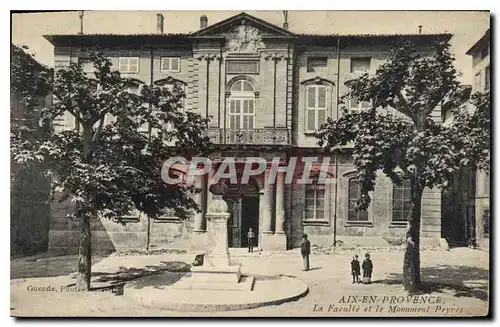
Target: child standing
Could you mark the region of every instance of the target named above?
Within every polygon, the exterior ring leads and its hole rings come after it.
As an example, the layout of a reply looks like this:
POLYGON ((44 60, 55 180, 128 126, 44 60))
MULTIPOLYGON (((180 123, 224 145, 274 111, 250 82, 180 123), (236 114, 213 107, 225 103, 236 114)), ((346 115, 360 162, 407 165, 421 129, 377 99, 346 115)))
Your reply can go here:
POLYGON ((247 234, 248 246, 248 251, 249 253, 253 253, 253 240, 255 237, 255 235, 252 229, 253 228, 249 228, 249 230, 247 234))
POLYGON ((371 280, 373 268, 373 264, 370 258, 370 255, 367 253, 365 256, 365 260, 364 260, 362 265, 363 273, 363 282, 367 284, 371 283, 371 280))
POLYGON ((353 279, 352 283, 359 283, 360 268, 360 264, 358 260, 358 255, 355 255, 352 261, 351 262, 351 267, 352 279, 353 279))

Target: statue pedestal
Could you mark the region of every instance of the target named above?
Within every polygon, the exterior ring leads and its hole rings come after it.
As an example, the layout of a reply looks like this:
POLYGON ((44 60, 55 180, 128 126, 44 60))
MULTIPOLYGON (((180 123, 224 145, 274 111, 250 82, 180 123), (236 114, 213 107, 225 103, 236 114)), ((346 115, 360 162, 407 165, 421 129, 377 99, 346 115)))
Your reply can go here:
POLYGON ((175 288, 190 289, 221 290, 253 290, 254 277, 243 277, 241 274, 241 269, 239 265, 233 265, 231 262, 228 245, 228 234, 227 223, 230 215, 227 211, 227 204, 221 199, 215 199, 210 204, 209 209, 206 215, 207 219, 208 250, 204 260, 203 266, 195 266, 191 268, 191 275, 180 279, 177 283, 173 285, 175 288))

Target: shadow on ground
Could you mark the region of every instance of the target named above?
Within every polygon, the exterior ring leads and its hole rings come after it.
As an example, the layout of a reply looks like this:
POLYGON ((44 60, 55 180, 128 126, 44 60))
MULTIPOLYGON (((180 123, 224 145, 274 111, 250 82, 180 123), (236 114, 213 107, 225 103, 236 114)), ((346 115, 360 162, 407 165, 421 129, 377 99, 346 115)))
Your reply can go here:
MULTIPOLYGON (((435 267, 429 267, 421 268, 421 274, 422 282, 421 293, 431 293, 436 292, 440 293, 446 291, 452 291, 454 297, 472 297, 484 301, 488 300, 489 271, 486 269, 468 266, 460 266, 440 265, 435 267)), ((384 280, 373 281, 373 283, 392 285, 402 284, 402 274, 391 274, 384 280)))
POLYGON ((118 271, 113 273, 103 272, 92 272, 92 282, 101 283, 105 283, 109 285, 114 285, 126 282, 139 278, 166 272, 185 273, 189 272, 191 265, 180 261, 170 261, 172 262, 161 261, 159 265, 149 265, 140 268, 130 267, 120 267, 118 271))
MULTIPOLYGON (((104 291, 109 290, 118 295, 123 294, 123 287, 125 283, 133 281, 140 278, 157 275, 160 277, 158 278, 151 278, 138 282, 134 283, 132 287, 137 288, 152 286, 156 288, 161 288, 164 286, 169 286, 177 281, 190 271, 191 265, 180 261, 170 261, 172 262, 161 261, 159 265, 149 265, 140 268, 132 267, 121 267, 115 272, 92 272, 91 283, 92 287, 92 291, 104 291)), ((75 286, 75 283, 73 283, 66 286, 69 287, 75 286)), ((75 280, 77 276, 73 276, 72 279, 75 280)))
MULTIPOLYGON (((31 278, 38 278, 53 277, 66 276, 77 271, 77 255, 66 255, 45 253, 45 254, 30 257, 18 258, 11 260, 10 269, 10 279, 31 278)), ((92 256, 92 264, 96 264, 109 255, 109 253, 104 253, 102 254, 96 254, 92 256)))

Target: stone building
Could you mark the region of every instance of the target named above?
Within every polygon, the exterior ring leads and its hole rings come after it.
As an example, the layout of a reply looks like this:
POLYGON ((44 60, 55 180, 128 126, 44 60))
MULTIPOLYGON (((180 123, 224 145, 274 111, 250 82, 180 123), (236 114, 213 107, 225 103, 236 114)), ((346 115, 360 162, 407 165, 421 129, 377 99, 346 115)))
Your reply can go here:
MULTIPOLYGON (((288 185, 279 175, 276 184, 265 183, 268 171, 244 184, 230 185, 225 197, 231 208, 229 243, 232 247, 246 247, 246 233, 251 226, 258 235, 258 247, 264 250, 283 250, 299 246, 302 233, 307 233, 312 243, 319 246, 332 245, 335 239, 345 244, 385 245, 404 238, 409 201, 409 185, 395 186, 385 176, 378 176, 371 207, 367 211, 355 212, 353 205, 358 198, 359 190, 349 148, 342 149, 334 153, 322 153, 313 134, 328 117, 337 118, 341 110, 340 97, 347 91, 344 82, 364 72, 373 72, 388 56, 390 48, 403 41, 413 41, 423 54, 430 52, 432 43, 439 39, 450 40, 451 34, 374 35, 320 35, 302 34, 290 31, 286 19, 281 28, 244 12, 212 25, 204 15, 200 19, 200 29, 192 34, 165 34, 163 16, 158 14, 158 33, 134 35, 83 34, 79 35, 51 35, 45 36, 54 46, 56 70, 78 61, 85 63, 88 51, 98 44, 121 73, 135 80, 136 84, 130 86, 131 92, 137 92, 141 84, 179 83, 186 90, 185 109, 210 117, 209 135, 218 148, 212 158, 233 158, 242 167, 246 157, 279 158, 285 166, 291 157, 317 156, 319 162, 328 157, 331 163, 330 174, 336 178, 336 183, 324 185, 288 185)), ((139 214, 125 226, 102 220, 94 222, 94 247, 102 249, 144 249, 147 242, 152 248, 170 248, 203 249, 206 243, 205 215, 201 212, 185 222, 169 215, 151 221, 139 214)), ((65 218, 65 206, 57 205, 53 208, 49 248, 65 250, 77 249, 78 223, 65 218)), ((437 244, 441 236, 441 191, 426 189, 423 200, 422 241, 437 244)), ((205 179, 201 183, 205 190, 197 199, 204 211, 210 198, 205 179)), ((346 105, 352 110, 363 110, 366 104, 351 101, 346 105)), ((65 116, 63 128, 75 128, 72 116, 65 116)), ((437 110, 434 117, 441 120, 441 112, 437 110)))
MULTIPOLYGON (((475 231, 475 237, 478 244, 484 247, 489 247, 490 229, 490 180, 491 176, 487 173, 483 171, 477 171, 474 179, 475 185, 474 199, 475 211, 474 209, 475 219, 474 223, 475 231)), ((473 91, 483 92, 490 91, 491 76, 490 73, 490 30, 488 29, 485 33, 466 53, 472 56, 472 63, 474 76, 473 91)))
MULTIPOLYGON (((490 176, 486 172, 462 168, 455 176, 448 191, 443 192, 442 222, 443 236, 452 245, 465 245, 473 243, 482 247, 488 248, 489 244, 490 224, 490 176)), ((468 85, 472 92, 485 92, 490 90, 490 31, 486 30, 485 34, 465 53, 472 56, 472 70, 473 74, 472 87, 468 85)), ((450 110, 449 110, 443 113, 443 119, 446 123, 454 118, 450 110)))

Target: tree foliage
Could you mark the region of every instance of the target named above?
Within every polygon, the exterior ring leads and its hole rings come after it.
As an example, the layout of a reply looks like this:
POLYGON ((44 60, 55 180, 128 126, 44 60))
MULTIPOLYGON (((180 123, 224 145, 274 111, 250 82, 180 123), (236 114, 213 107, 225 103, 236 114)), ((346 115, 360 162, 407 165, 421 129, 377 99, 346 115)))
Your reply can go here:
POLYGON ((54 80, 50 84, 50 90, 54 98, 54 105, 41 108, 38 126, 54 125, 58 118, 69 112, 74 118, 78 128, 71 130, 52 129, 41 138, 33 138, 30 129, 25 126, 14 128, 11 133, 11 156, 16 165, 29 166, 43 163, 53 183, 53 190, 61 192, 75 207, 75 216, 81 220, 80 244, 77 286, 81 289, 90 289, 90 218, 108 218, 124 224, 123 218, 136 209, 151 218, 159 216, 165 208, 173 209, 178 218, 186 218, 193 210, 200 211, 191 195, 201 190, 182 182, 174 186, 165 185, 160 177, 163 160, 176 155, 203 154, 210 146, 206 130, 207 120, 195 113, 182 108, 184 93, 179 85, 144 85, 139 95, 128 92, 128 87, 133 81, 120 75, 118 71, 113 70, 111 62, 101 53, 94 52, 89 56, 95 70, 91 75, 86 73, 80 64, 72 63, 67 68, 57 71, 54 80), (148 125, 148 132, 142 132, 140 126, 148 125))
POLYGON ((161 180, 160 174, 162 161, 182 149, 190 148, 195 154, 204 151, 209 143, 205 131, 206 121, 196 113, 181 110, 184 93, 180 87, 151 86, 145 85, 139 95, 127 92, 127 87, 131 82, 112 69, 111 62, 98 52, 90 56, 95 69, 94 78, 87 75, 79 64, 72 63, 68 68, 57 71, 52 90, 55 100, 54 105, 43 109, 40 118, 41 124, 51 123, 68 111, 74 116, 81 130, 67 130, 60 132, 53 132, 43 140, 37 141, 24 138, 21 130, 13 134, 11 145, 13 158, 20 164, 27 164, 39 161, 49 162, 50 172, 54 177, 54 186, 69 195, 78 209, 77 216, 84 215, 104 217, 120 221, 122 216, 129 214, 135 208, 155 218, 164 207, 173 208, 180 217, 186 217, 189 209, 197 207, 188 193, 194 189, 189 185, 182 184, 167 188, 161 180), (149 124, 150 133, 140 133, 139 126, 149 124))
POLYGON ((336 148, 351 145, 354 165, 358 173, 361 194, 356 210, 366 210, 371 202, 369 193, 374 190, 376 175, 381 171, 399 186, 405 179, 410 182, 410 193, 411 208, 408 219, 408 229, 406 233, 406 247, 403 268, 403 283, 407 291, 412 292, 418 290, 420 283, 420 259, 419 252, 422 196, 425 187, 447 188, 450 182, 461 167, 489 169, 490 109, 489 94, 477 93, 470 97, 471 89, 460 85, 449 43, 445 41, 440 41, 435 44, 432 54, 423 56, 410 42, 391 52, 389 59, 379 67, 373 75, 365 74, 346 83, 350 91, 342 98, 371 103, 370 107, 357 113, 343 107, 343 116, 335 120, 329 118, 317 134, 319 145, 330 151, 336 148), (453 117, 450 122, 442 123, 436 119, 443 112, 451 112, 453 117))
POLYGON ((370 108, 360 111, 350 111, 347 107, 343 107, 343 116, 336 120, 329 119, 317 134, 320 145, 329 150, 352 143, 354 164, 358 172, 362 195, 359 204, 361 209, 366 209, 370 202, 369 192, 374 190, 376 173, 381 170, 396 184, 401 184, 402 180, 414 178, 421 187, 447 187, 453 175, 461 167, 489 169, 489 114, 489 94, 476 93, 470 97, 470 88, 461 86, 458 80, 458 73, 453 65, 454 58, 447 42, 439 42, 435 46, 433 55, 424 57, 418 53, 414 45, 407 43, 392 52, 388 61, 379 67, 374 75, 365 74, 356 79, 346 82, 349 91, 342 100, 352 99, 371 103, 370 108), (433 119, 431 113, 443 110, 450 110, 453 114, 452 121, 444 124, 433 119))
POLYGON ((20 102, 28 108, 35 108, 39 103, 40 98, 49 95, 52 82, 53 70, 39 63, 30 55, 25 52, 22 48, 12 45, 11 46, 11 91, 19 95, 20 102))

